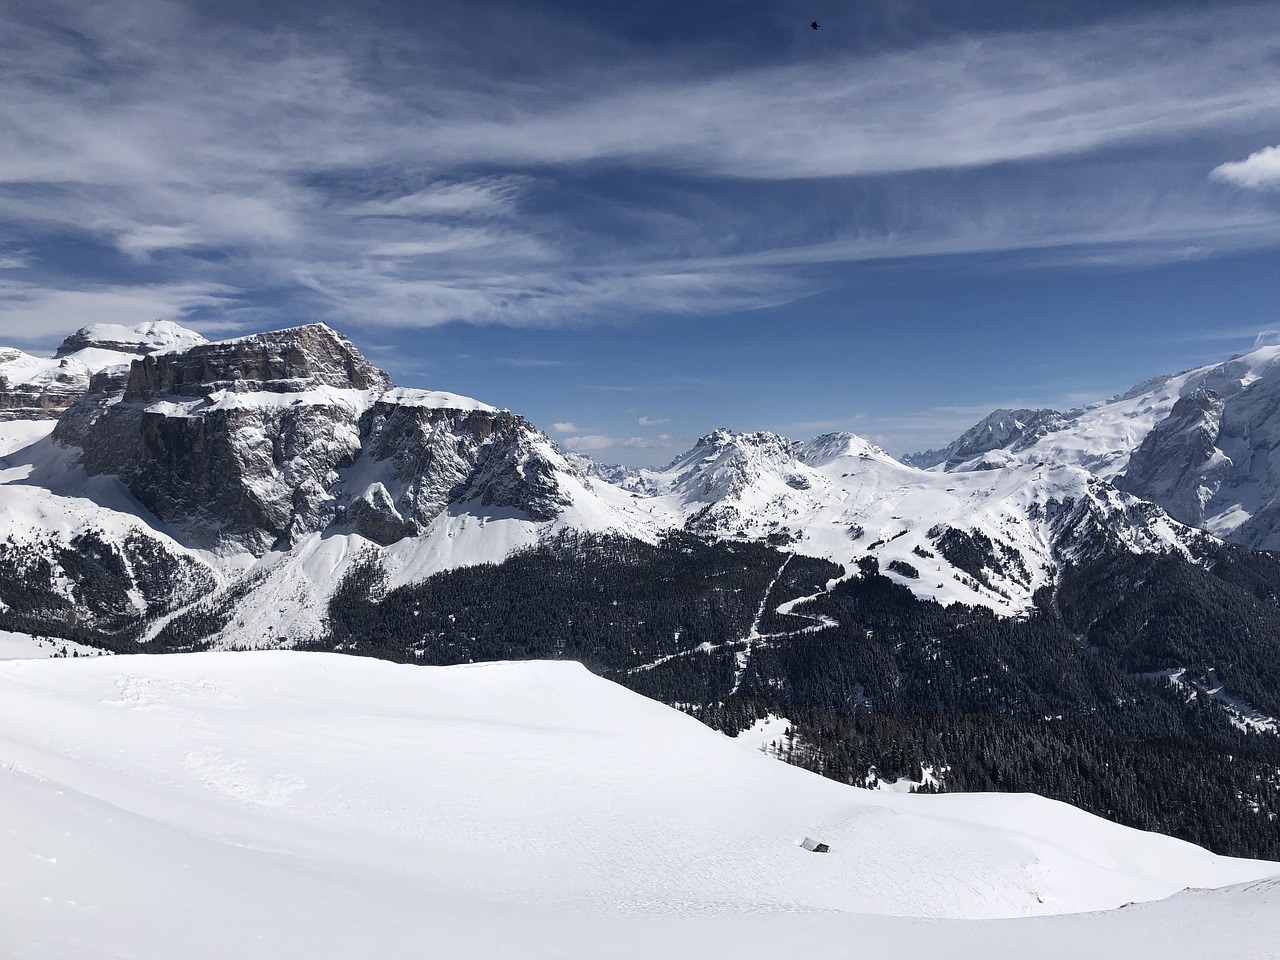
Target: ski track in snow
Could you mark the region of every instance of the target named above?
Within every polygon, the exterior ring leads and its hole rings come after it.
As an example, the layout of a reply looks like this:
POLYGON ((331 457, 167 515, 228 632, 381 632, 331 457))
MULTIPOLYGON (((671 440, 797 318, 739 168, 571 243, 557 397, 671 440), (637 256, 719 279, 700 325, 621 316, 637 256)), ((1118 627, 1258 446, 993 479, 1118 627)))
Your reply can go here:
POLYGON ((741 641, 744 648, 735 654, 736 668, 734 682, 729 695, 737 694, 746 672, 755 643, 761 639, 759 628, 767 608, 768 601, 776 584, 795 555, 792 553, 787 555, 780 567, 764 591, 748 636, 741 641))
POLYGON ((742 648, 735 653, 736 667, 735 681, 731 692, 736 693, 739 689, 753 650, 770 642, 822 631, 839 625, 837 621, 825 615, 814 615, 793 612, 795 606, 822 596, 825 591, 783 602, 774 609, 777 613, 811 621, 811 625, 794 630, 769 633, 761 633, 759 628, 767 608, 768 601, 777 582, 795 554, 789 554, 765 590, 747 637, 721 644, 703 643, 693 648, 662 656, 652 661, 628 669, 625 673, 632 674, 649 671, 675 659, 700 653, 708 653, 723 649, 742 648))

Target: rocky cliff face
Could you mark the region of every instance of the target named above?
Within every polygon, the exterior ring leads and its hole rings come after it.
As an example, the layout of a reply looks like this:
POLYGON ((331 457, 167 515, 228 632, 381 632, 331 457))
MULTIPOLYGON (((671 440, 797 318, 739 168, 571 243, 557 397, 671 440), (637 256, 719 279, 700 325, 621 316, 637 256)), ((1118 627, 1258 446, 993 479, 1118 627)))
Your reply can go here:
POLYGON ((67 338, 51 358, 36 357, 14 349, 0 350, 0 421, 22 419, 56 419, 74 402, 89 391, 92 379, 97 375, 117 368, 122 371, 136 358, 166 350, 185 348, 205 341, 200 335, 172 323, 157 321, 130 327, 98 324, 82 328, 67 338))
POLYGON ((1250 355, 1214 368, 1202 380, 1203 385, 1183 394, 1167 417, 1153 428, 1131 457, 1127 472, 1118 484, 1127 491, 1161 505, 1176 518, 1242 544, 1259 549, 1280 549, 1280 357, 1250 355))
POLYGON ((1220 487, 1231 465, 1217 449, 1225 403, 1218 394, 1201 388, 1184 395, 1176 402, 1167 418, 1155 426, 1131 457, 1127 474, 1118 480, 1120 488, 1162 505, 1172 516, 1187 524, 1200 527, 1205 521, 1205 507, 1220 487))
POLYGON ((364 457, 343 484, 357 491, 347 515, 363 534, 384 544, 418 533, 451 504, 470 504, 473 508, 514 510, 536 520, 552 520, 569 501, 558 482, 559 475, 576 472, 551 445, 549 440, 522 417, 457 397, 398 389, 376 398, 369 411, 365 428, 364 457))
POLYGON ((144 357, 132 364, 126 378, 99 377, 89 392, 58 422, 55 439, 81 448, 87 473, 117 475, 145 506, 202 546, 263 552, 288 545, 300 535, 347 523, 384 545, 420 531, 453 502, 473 502, 487 508, 506 508, 536 519, 551 519, 567 501, 557 485, 558 471, 572 471, 545 437, 520 417, 457 396, 393 389, 389 376, 368 362, 348 340, 324 325, 308 326, 144 357))
POLYGON ((149 356, 132 365, 123 399, 128 404, 167 398, 207 398, 218 391, 283 393, 300 394, 324 386, 344 390, 388 390, 392 385, 389 376, 366 361, 350 341, 326 326, 318 324, 222 342, 202 344, 186 350, 149 356))
POLYGON ((1061 415, 1048 411, 995 411, 943 450, 914 455, 907 460, 918 467, 944 462, 948 471, 1015 470, 1031 466, 1058 464, 1080 466, 1130 494, 1159 505, 1178 521, 1251 548, 1280 549, 1280 347, 1268 346, 1228 361, 1150 379, 1118 397, 1061 415))

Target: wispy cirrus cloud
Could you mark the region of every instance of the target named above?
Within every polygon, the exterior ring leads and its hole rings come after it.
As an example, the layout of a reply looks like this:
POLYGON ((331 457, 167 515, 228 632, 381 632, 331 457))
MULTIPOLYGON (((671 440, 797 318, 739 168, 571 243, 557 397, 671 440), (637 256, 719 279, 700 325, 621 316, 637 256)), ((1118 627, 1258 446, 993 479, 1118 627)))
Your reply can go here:
MULTIPOLYGON (((420 327, 450 322, 544 326, 620 320, 657 313, 697 316, 782 304, 825 288, 830 266, 882 259, 1050 250, 1078 260, 1173 259, 1278 242, 1273 213, 1243 193, 1233 204, 1205 192, 1202 162, 1136 164, 1131 159, 1166 143, 1250 136, 1280 108, 1280 13, 1264 6, 1048 32, 966 37, 858 57, 836 55, 759 66, 640 54, 620 42, 583 32, 572 42, 604 53, 561 59, 547 37, 568 43, 552 20, 494 26, 531 78, 515 83, 470 32, 402 34, 332 11, 305 26, 263 28, 164 0, 16 3, 0 9, 0 224, 0 244, 71 238, 116 251, 163 286, 283 299, 305 315, 420 327), (598 185, 601 170, 639 170, 655 184, 638 195, 598 185)), ((108 310, 113 276, 49 275, 38 317, 51 329, 79 322, 64 294, 95 295, 108 310)), ((1271 153, 1262 151, 1214 174, 1249 187, 1269 184, 1271 153)), ((153 300, 139 293, 139 306, 165 307, 177 318, 217 307, 219 294, 153 300)))
POLYGON ((636 436, 622 437, 599 434, 583 434, 565 437, 558 441, 564 448, 581 453, 596 453, 610 449, 629 450, 670 448, 678 442, 675 437, 665 434, 647 437, 636 436))
POLYGON ((564 366, 566 361, 553 359, 529 357, 505 357, 499 358, 494 362, 507 366, 522 368, 552 368, 564 366))

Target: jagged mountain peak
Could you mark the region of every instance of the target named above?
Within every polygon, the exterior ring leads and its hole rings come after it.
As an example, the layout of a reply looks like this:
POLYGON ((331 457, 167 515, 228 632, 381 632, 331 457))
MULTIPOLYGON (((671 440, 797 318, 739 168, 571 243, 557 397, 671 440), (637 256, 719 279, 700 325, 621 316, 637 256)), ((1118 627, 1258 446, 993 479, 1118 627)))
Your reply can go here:
POLYGON ((789 439, 768 431, 738 432, 725 427, 718 427, 696 441, 694 450, 737 448, 778 449, 788 448, 793 443, 789 439))
POLYGON ((19 419, 56 419, 75 401, 89 390, 92 378, 110 371, 122 377, 130 362, 141 357, 170 350, 181 350, 207 341, 201 335, 169 321, 154 321, 130 327, 112 324, 95 324, 84 327, 65 339, 53 357, 36 357, 14 349, 0 350, 0 421, 19 419))
POLYGON ((833 432, 796 443, 797 457, 805 463, 814 466, 826 464, 843 457, 885 460, 895 462, 893 458, 882 449, 859 435, 849 432, 833 432))
POLYGON ((763 476, 793 471, 799 464, 795 457, 795 445, 793 441, 770 432, 738 433, 722 427, 699 439, 693 448, 670 464, 663 472, 676 479, 667 486, 684 496, 709 502, 740 494, 763 476))
POLYGON ((393 387, 390 377, 367 360, 348 338, 324 324, 311 324, 143 356, 123 375, 95 380, 93 389, 59 420, 53 437, 64 445, 80 448, 81 463, 89 475, 117 476, 143 505, 196 545, 230 553, 288 549, 301 537, 322 531, 356 532, 385 545, 424 534, 446 510, 479 511, 541 523, 553 521, 578 498, 593 500, 589 482, 540 431, 516 414, 452 393, 393 387))

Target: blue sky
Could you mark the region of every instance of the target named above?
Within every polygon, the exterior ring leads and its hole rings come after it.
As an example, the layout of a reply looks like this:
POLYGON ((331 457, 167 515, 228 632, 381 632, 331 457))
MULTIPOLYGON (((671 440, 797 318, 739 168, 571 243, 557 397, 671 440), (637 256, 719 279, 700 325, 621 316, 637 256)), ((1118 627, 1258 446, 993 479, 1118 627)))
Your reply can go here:
POLYGON ((866 0, 862 2, 404 3, 9 2, 0 7, 0 336, 0 342, 40 351, 84 323, 175 319, 217 337, 322 319, 342 330, 405 385, 457 391, 522 412, 567 447, 624 463, 662 463, 716 425, 802 436, 849 428, 899 454, 945 442, 996 406, 1069 406, 1112 395, 1149 376, 1219 359, 1276 338, 1280 239, 1280 4, 866 0))

